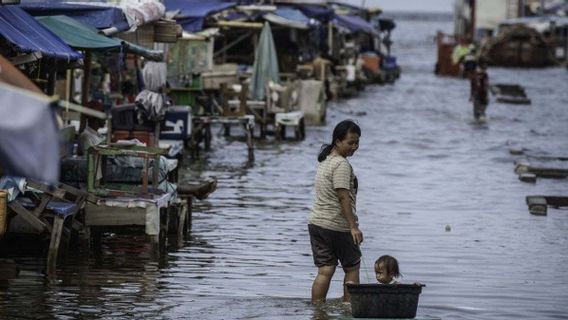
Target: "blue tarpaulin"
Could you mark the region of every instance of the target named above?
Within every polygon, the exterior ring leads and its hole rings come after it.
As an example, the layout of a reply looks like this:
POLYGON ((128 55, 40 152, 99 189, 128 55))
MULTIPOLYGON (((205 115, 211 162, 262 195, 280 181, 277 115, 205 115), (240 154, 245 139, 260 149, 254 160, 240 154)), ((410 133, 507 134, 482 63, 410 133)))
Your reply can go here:
POLYGON ((274 14, 290 20, 296 21, 308 24, 311 20, 299 10, 290 8, 282 7, 278 8, 274 14))
POLYGON ((266 13, 264 16, 265 19, 272 23, 279 25, 285 26, 290 28, 305 29, 309 28, 310 19, 304 15, 301 11, 293 8, 283 7, 285 8, 279 8, 273 13, 266 13))
POLYGON ((202 30, 205 18, 211 14, 217 13, 226 9, 234 7, 238 4, 211 0, 206 1, 202 0, 165 0, 166 11, 182 10, 175 18, 177 23, 181 25, 184 30, 190 32, 197 32, 202 30))
POLYGON ((124 14, 121 8, 80 4, 62 3, 47 1, 48 2, 29 3, 21 4, 20 7, 33 16, 45 16, 64 15, 75 19, 85 24, 98 29, 104 29, 114 27, 120 32, 128 30, 130 27, 124 14))
POLYGON ((378 33, 371 23, 370 23, 358 16, 352 15, 336 15, 334 22, 335 23, 340 26, 348 29, 352 32, 362 32, 370 34, 377 35, 378 33))
POLYGON ((334 18, 335 14, 334 15, 334 10, 328 7, 324 6, 314 5, 303 4, 294 6, 301 11, 305 16, 321 21, 328 21, 334 18))
POLYGON ((70 61, 74 61, 82 58, 82 55, 69 47, 65 42, 43 26, 27 13, 18 7, 12 6, 0 6, 0 35, 3 37, 20 51, 26 53, 41 52, 42 56, 47 58, 70 61))

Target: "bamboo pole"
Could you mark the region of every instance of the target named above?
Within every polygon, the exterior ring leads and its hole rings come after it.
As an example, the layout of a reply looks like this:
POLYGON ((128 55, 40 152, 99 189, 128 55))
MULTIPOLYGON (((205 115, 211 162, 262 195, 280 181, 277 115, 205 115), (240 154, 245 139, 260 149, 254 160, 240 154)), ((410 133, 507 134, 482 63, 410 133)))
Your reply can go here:
POLYGON ((331 56, 333 56, 333 25, 331 21, 329 21, 328 24, 328 54, 331 56))
MULTIPOLYGON (((85 51, 85 58, 83 71, 83 78, 81 92, 81 104, 86 107, 89 97, 90 76, 92 57, 91 51, 85 51)), ((82 114, 80 118, 80 123, 79 132, 82 132, 85 128, 86 124, 86 120, 84 115, 82 114)))
POLYGON ((65 101, 66 103, 64 117, 63 119, 64 123, 68 124, 69 118, 68 120, 69 107, 69 103, 71 99, 70 94, 71 89, 72 85, 72 77, 71 73, 72 71, 71 69, 67 69, 66 74, 66 84, 65 101))
POLYGON ((59 101, 58 106, 62 108, 67 108, 74 111, 81 113, 83 115, 87 115, 93 117, 95 117, 101 119, 107 119, 107 117, 105 113, 100 111, 94 110, 90 108, 75 104, 68 101, 67 102, 59 101))

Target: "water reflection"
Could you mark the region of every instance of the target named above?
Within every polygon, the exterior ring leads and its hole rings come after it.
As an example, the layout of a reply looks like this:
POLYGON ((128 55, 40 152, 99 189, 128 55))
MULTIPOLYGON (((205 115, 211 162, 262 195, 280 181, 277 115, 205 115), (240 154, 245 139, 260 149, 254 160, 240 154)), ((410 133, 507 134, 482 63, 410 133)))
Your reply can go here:
POLYGON ((327 126, 309 127, 305 141, 276 143, 270 141, 256 144, 256 164, 247 167, 247 155, 242 142, 226 140, 216 131, 211 152, 189 166, 180 178, 190 180, 217 176, 219 188, 208 200, 195 203, 192 238, 162 259, 151 255, 145 240, 128 236, 107 237, 100 255, 72 255, 59 266, 54 281, 45 280, 43 260, 15 257, 16 270, 6 267, 12 275, 0 279, 0 319, 320 319, 348 319, 348 313, 340 302, 342 284, 340 275, 333 279, 329 295, 331 301, 320 309, 309 305, 309 293, 316 270, 311 259, 306 220, 312 200, 317 151, 337 122, 347 117, 356 119, 363 130, 358 156, 351 159, 361 186, 357 205, 364 235, 362 282, 372 282, 372 261, 384 253, 398 258, 405 282, 418 281, 427 285, 420 297, 418 319, 562 319, 567 313, 568 220, 564 211, 551 209, 547 217, 529 216, 524 199, 527 194, 566 194, 566 180, 540 180, 535 184, 520 183, 513 171, 517 156, 508 153, 509 146, 520 146, 536 155, 566 153, 568 137, 567 93, 560 85, 568 82, 568 74, 565 69, 523 70, 489 69, 492 82, 523 84, 533 104, 529 106, 514 106, 491 102, 486 125, 473 122, 466 81, 432 76, 436 49, 431 39, 437 29, 452 31, 452 20, 404 19, 397 23, 395 49, 403 66, 402 78, 393 86, 369 87, 355 99, 330 104, 327 126))

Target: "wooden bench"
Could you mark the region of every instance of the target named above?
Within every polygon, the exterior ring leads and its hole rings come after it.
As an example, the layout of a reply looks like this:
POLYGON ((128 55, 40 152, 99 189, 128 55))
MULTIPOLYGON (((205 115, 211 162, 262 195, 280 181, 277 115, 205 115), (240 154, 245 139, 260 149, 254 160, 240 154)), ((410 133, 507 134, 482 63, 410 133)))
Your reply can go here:
POLYGON ((50 186, 35 181, 27 180, 27 191, 23 197, 20 197, 8 204, 9 208, 29 224, 33 228, 40 233, 46 232, 50 234, 50 243, 47 258, 47 265, 49 269, 53 269, 56 265, 61 239, 63 234, 69 235, 70 231, 64 227, 65 221, 71 219, 70 227, 76 231, 82 231, 84 224, 76 219, 77 213, 84 208, 86 202, 96 202, 99 198, 89 193, 64 184, 59 184, 55 186, 50 186))
MULTIPOLYGON (((199 130, 203 130, 210 133, 212 124, 221 124, 225 126, 225 128, 236 125, 241 126, 244 130, 246 138, 246 142, 248 153, 248 162, 254 162, 254 146, 252 141, 253 131, 255 123, 255 119, 253 115, 242 115, 240 116, 196 116, 192 117, 194 132, 191 138, 191 144, 195 146, 192 149, 192 155, 197 158, 198 154, 198 150, 195 139, 195 133, 199 130)), ((211 142, 205 141, 206 150, 211 142)), ((209 137, 205 139, 211 139, 210 135, 209 137)))

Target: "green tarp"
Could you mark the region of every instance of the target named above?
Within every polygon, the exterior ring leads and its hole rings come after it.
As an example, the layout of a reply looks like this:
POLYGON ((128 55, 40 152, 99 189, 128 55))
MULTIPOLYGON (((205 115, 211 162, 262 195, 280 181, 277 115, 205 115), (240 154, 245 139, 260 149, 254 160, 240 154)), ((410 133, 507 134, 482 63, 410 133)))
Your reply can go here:
POLYGON ((35 17, 38 21, 66 42, 71 47, 78 49, 107 49, 118 48, 122 45, 120 40, 109 38, 98 33, 98 30, 89 26, 83 24, 72 18, 61 15, 56 16, 47 16, 35 17))
POLYGON ((255 60, 251 79, 250 92, 250 97, 254 100, 263 100, 265 97, 266 91, 265 93, 267 82, 272 81, 279 84, 279 74, 278 59, 272 35, 271 29, 268 23, 265 23, 263 28, 255 54, 255 60))
POLYGON ((45 16, 35 17, 39 22, 59 37, 72 48, 87 50, 99 50, 118 49, 123 45, 125 50, 155 61, 161 61, 163 58, 163 53, 160 51, 150 50, 126 41, 101 35, 98 30, 67 16, 61 15, 56 16, 45 16))

